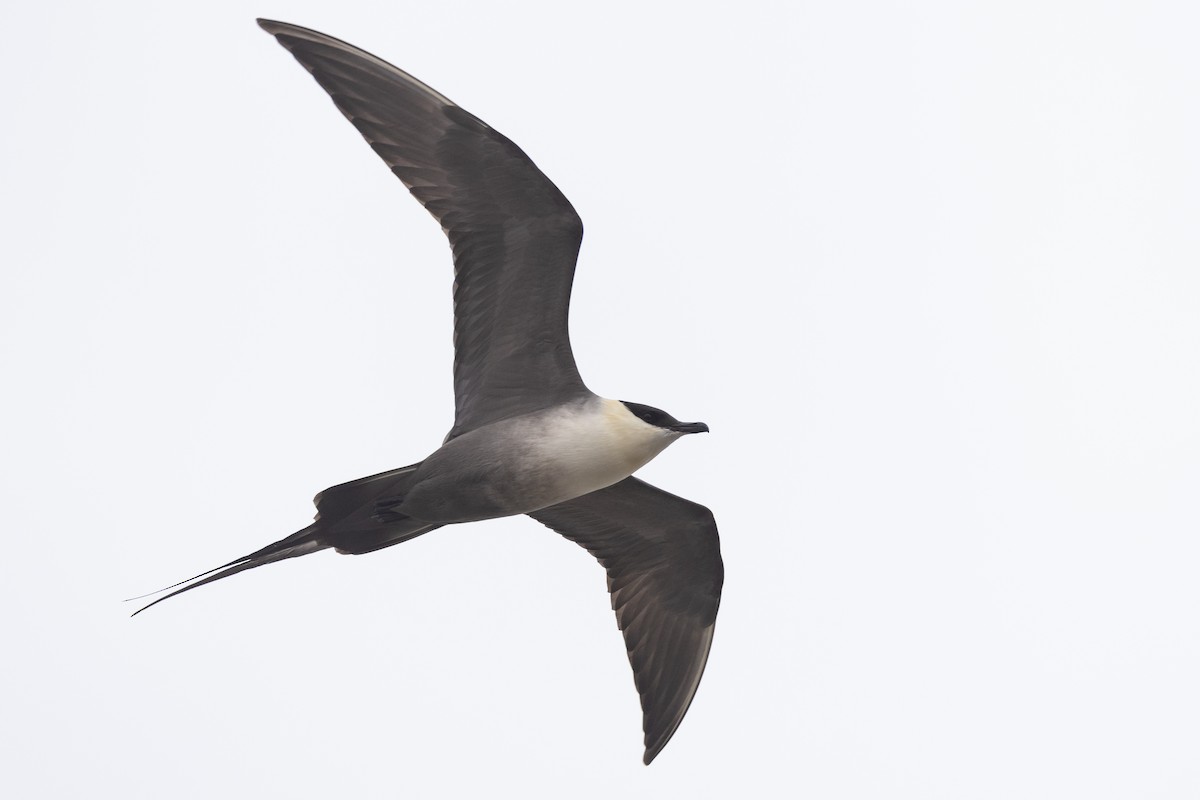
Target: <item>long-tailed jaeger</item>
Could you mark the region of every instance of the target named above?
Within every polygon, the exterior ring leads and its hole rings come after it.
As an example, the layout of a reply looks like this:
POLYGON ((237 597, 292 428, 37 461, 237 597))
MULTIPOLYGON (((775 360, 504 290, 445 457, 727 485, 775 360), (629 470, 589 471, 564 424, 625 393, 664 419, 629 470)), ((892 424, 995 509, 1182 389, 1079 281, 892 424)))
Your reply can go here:
POLYGON ((315 496, 316 521, 297 533, 176 586, 161 600, 248 569, 330 548, 345 554, 363 554, 413 539, 449 524, 526 514, 588 550, 606 569, 611 602, 626 644, 644 714, 644 762, 649 764, 675 733, 696 692, 710 650, 723 579, 717 529, 710 510, 633 478, 632 474, 683 435, 708 431, 704 422, 681 422, 657 407, 597 397, 580 379, 568 337, 568 306, 583 224, 568 200, 513 142, 420 81, 373 55, 322 33, 280 22, 258 20, 304 66, 417 200, 436 218, 450 241, 454 265, 454 424, 440 447, 419 463, 328 488, 315 496))

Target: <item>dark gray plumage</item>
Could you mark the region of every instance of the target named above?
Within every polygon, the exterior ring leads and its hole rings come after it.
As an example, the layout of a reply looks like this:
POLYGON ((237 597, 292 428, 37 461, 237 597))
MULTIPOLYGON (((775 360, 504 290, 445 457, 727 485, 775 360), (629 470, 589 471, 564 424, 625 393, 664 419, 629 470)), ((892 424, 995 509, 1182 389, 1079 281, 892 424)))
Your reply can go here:
POLYGON ((451 242, 455 268, 454 372, 456 415, 450 438, 474 427, 587 394, 571 353, 567 325, 571 285, 583 232, 582 222, 567 199, 514 143, 465 110, 401 70, 353 46, 317 32, 284 23, 260 20, 259 24, 278 39, 330 95, 336 105, 411 192, 439 222, 451 242))
POLYGON ((588 550, 606 568, 612 604, 625 639, 642 703, 647 765, 658 754, 677 729, 692 700, 704 670, 713 635, 723 580, 723 567, 714 519, 709 509, 656 488, 632 476, 619 483, 529 515, 588 550))
POLYGON ((318 32, 283 23, 258 20, 308 70, 377 153, 441 225, 450 240, 454 258, 455 420, 443 446, 420 463, 328 488, 314 499, 318 513, 312 525, 263 549, 197 577, 153 603, 247 569, 329 548, 351 554, 367 553, 420 536, 446 524, 525 513, 587 549, 606 568, 614 611, 624 636, 644 712, 645 763, 649 764, 673 735, 694 697, 709 653, 724 575, 715 523, 709 510, 628 476, 680 436, 708 430, 704 423, 683 423, 654 407, 599 398, 586 388, 575 366, 567 331, 569 298, 583 225, 568 201, 515 144, 423 83, 370 54, 318 32))

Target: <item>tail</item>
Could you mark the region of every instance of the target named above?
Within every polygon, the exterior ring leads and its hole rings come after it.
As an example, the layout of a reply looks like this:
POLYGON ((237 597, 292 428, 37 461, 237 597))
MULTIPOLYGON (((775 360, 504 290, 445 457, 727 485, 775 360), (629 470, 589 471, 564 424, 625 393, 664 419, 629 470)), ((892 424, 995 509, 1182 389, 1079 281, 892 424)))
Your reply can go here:
POLYGON ((318 512, 315 522, 304 529, 248 555, 158 591, 175 590, 135 611, 133 616, 165 600, 187 591, 255 567, 332 548, 343 554, 363 554, 406 541, 441 527, 395 513, 379 514, 379 500, 385 497, 385 505, 402 497, 419 463, 338 485, 325 490, 314 499, 318 512))
POLYGON ((327 548, 331 545, 320 540, 318 531, 319 523, 314 524, 292 535, 250 554, 159 591, 175 590, 137 610, 132 617, 159 603, 174 596, 243 571, 285 559, 301 556, 327 548))

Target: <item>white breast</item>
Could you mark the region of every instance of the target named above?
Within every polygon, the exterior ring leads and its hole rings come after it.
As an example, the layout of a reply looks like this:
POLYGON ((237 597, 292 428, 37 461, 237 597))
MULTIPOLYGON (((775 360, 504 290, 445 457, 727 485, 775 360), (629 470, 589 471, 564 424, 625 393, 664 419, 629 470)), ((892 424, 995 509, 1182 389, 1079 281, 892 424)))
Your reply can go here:
POLYGON ((556 503, 580 496, 623 480, 652 459, 681 434, 648 424, 635 416, 619 401, 596 397, 586 404, 553 411, 544 419, 535 444, 538 460, 550 467, 556 503))

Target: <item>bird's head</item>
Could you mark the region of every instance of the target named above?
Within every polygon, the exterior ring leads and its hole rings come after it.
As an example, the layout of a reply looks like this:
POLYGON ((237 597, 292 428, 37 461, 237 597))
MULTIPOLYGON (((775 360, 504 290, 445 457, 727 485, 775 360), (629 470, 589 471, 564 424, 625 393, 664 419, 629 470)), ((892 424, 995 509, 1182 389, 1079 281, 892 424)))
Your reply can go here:
POLYGON ((660 409, 635 402, 621 401, 628 411, 644 423, 669 431, 682 434, 709 432, 708 426, 702 422, 681 422, 668 413, 660 409))

